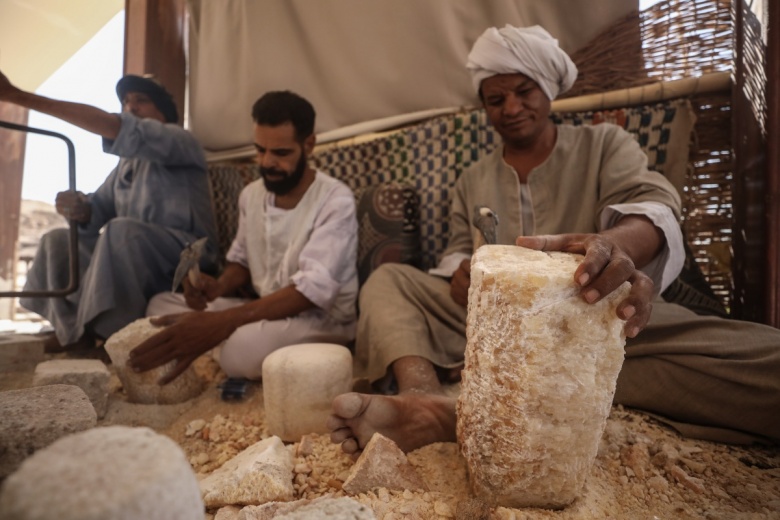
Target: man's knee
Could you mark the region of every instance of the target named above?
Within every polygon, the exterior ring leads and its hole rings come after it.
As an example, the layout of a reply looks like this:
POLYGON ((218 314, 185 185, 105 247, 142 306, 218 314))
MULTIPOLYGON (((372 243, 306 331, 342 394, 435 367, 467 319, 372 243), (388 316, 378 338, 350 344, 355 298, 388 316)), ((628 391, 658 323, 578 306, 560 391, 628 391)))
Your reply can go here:
POLYGON ((105 224, 103 231, 103 237, 114 236, 126 238, 138 234, 143 234, 148 228, 149 224, 148 224, 136 219, 127 217, 115 217, 105 224))
POLYGON ((258 362, 247 359, 246 352, 242 349, 238 349, 233 345, 226 343, 220 348, 219 357, 219 362, 220 366, 227 376, 233 378, 243 378, 253 380, 260 380, 262 376, 262 359, 258 362))
POLYGON ((392 292, 400 288, 403 280, 419 275, 426 274, 412 266, 398 263, 386 263, 381 265, 375 270, 371 274, 365 283, 360 292, 359 298, 362 306, 364 303, 364 299, 370 299, 378 297, 381 299, 387 298, 388 292, 392 292))
POLYGON ((245 326, 238 329, 221 345, 219 355, 219 363, 223 371, 230 377, 239 377, 256 380, 262 379, 262 364, 269 351, 267 343, 253 326, 245 326))
POLYGON ((164 292, 159 293, 152 297, 147 306, 146 312, 146 316, 160 316, 177 313, 185 312, 191 310, 187 307, 182 295, 179 293, 164 292))
POLYGON ((48 232, 42 236, 39 245, 39 249, 42 251, 67 251, 69 246, 69 235, 70 233, 68 228, 57 228, 48 232))

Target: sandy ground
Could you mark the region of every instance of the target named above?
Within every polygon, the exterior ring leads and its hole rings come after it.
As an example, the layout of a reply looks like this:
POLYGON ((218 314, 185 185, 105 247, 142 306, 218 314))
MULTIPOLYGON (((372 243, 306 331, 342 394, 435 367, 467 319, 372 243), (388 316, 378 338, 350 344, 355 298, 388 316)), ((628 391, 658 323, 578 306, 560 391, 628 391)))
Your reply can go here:
MULTIPOLYGON (((393 491, 380 489, 353 497, 372 508, 379 519, 422 519, 465 518, 518 519, 554 518, 567 519, 604 518, 780 519, 780 447, 740 447, 682 438, 673 431, 646 415, 617 406, 612 410, 596 461, 581 497, 564 510, 490 508, 468 498, 467 470, 455 443, 434 444, 409 454, 409 459, 429 485, 429 492, 393 491)), ((264 423, 262 386, 253 383, 242 401, 221 401, 218 386, 224 376, 213 361, 205 358, 199 361, 199 371, 209 382, 205 391, 197 398, 178 405, 141 405, 128 403, 117 378, 113 377, 108 412, 98 426, 117 424, 149 427, 168 436, 181 445, 197 474, 205 476, 245 448, 269 435, 264 423)), ((312 434, 290 447, 297 456, 294 483, 297 498, 344 495, 341 485, 347 477, 353 463, 326 435, 312 434)), ((31 385, 33 365, 4 368, 0 374, 0 390, 22 388, 31 385)), ((205 518, 212 518, 216 511, 209 511, 205 518)), ((47 358, 67 357, 62 354, 47 358)))

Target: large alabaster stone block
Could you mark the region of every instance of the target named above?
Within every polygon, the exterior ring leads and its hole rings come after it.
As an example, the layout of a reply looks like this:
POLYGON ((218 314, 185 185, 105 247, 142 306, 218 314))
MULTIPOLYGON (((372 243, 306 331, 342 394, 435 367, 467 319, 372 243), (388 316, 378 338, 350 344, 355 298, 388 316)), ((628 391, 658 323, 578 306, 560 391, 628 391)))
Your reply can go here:
POLYGON ((182 450, 174 441, 147 428, 133 428, 122 425, 93 429, 64 437, 34 454, 4 482, 0 496, 0 519, 39 520, 54 518, 61 520, 187 520, 204 518, 204 508, 196 478, 182 450))
POLYGON ((352 358, 349 350, 341 345, 322 343, 311 343, 287 346, 272 352, 263 362, 262 371, 265 419, 269 432, 287 442, 297 442, 304 434, 317 433, 329 433, 325 423, 331 412, 331 403, 336 396, 350 391, 352 384, 352 358))
POLYGON ((158 381, 174 367, 176 362, 172 361, 164 365, 142 373, 136 373, 127 366, 130 351, 139 345, 145 340, 164 329, 152 325, 149 318, 141 318, 128 325, 115 333, 105 342, 104 347, 117 371, 117 375, 121 381, 130 402, 145 404, 172 404, 184 402, 197 396, 203 391, 204 383, 197 374, 192 364, 173 381, 163 386, 159 385, 158 381))
POLYGON ((583 257, 574 254, 536 251, 513 246, 481 246, 472 261, 467 328, 467 346, 461 393, 458 402, 457 434, 469 471, 471 485, 476 496, 489 504, 510 507, 560 508, 569 504, 578 496, 591 469, 610 409, 617 378, 624 356, 624 323, 616 315, 616 307, 630 289, 627 283, 599 303, 590 306, 581 297, 572 275, 583 257))

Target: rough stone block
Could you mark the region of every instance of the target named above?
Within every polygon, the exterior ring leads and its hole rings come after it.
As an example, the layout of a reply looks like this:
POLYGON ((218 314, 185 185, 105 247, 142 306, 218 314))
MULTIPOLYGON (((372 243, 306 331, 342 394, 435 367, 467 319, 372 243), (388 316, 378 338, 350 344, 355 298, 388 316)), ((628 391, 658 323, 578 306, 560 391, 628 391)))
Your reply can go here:
POLYGON ((283 441, 296 442, 305 434, 314 433, 329 433, 325 423, 331 412, 331 403, 336 396, 350 391, 352 386, 352 358, 348 349, 340 345, 320 343, 287 346, 272 353, 264 360, 262 369, 264 404, 267 426, 270 433, 279 436, 283 441))
POLYGON ((489 504, 510 507, 562 508, 572 502, 579 494, 594 461, 610 409, 617 378, 624 356, 624 323, 616 316, 615 309, 630 289, 627 283, 599 303, 590 305, 582 299, 572 276, 582 256, 564 253, 548 253, 511 246, 494 246, 479 248, 472 261, 467 328, 467 347, 461 394, 458 401, 458 439, 469 470, 471 484, 476 496, 489 504))
POLYGON ((63 436, 95 427, 97 420, 96 413, 86 394, 79 387, 70 385, 50 385, 47 386, 0 392, 0 478, 5 477, 17 469, 26 458, 38 450, 47 446, 63 436))
POLYGON ((176 362, 172 361, 160 367, 141 373, 133 372, 127 365, 130 351, 139 345, 148 338, 163 330, 151 324, 149 318, 141 318, 115 333, 105 342, 104 347, 117 371, 118 376, 122 384, 130 402, 146 404, 172 404, 184 402, 197 396, 203 391, 204 383, 191 365, 173 381, 163 386, 156 383, 174 367, 176 362))
POLYGON ((147 428, 134 428, 122 426, 97 428, 65 437, 33 455, 12 475, 7 479, 0 493, 0 517, 12 519, 39 520, 55 517, 59 520, 137 520, 189 520, 204 517, 204 509, 196 478, 182 450, 174 441, 147 428))
POLYGON ((42 362, 36 366, 33 378, 33 386, 40 386, 58 384, 62 384, 78 386, 86 393, 96 411, 98 419, 104 417, 107 407, 109 388, 109 383, 111 375, 104 363, 95 359, 60 359, 42 362))
POLYGON ((293 456, 278 437, 274 436, 263 440, 247 448, 215 471, 200 481, 200 489, 206 506, 210 508, 231 505, 256 505, 272 501, 290 501, 294 495, 293 480, 293 456))
POLYGON ((29 369, 45 359, 44 346, 44 338, 41 336, 36 336, 21 334, 2 334, 0 337, 0 372, 4 372, 29 369))
POLYGON ((376 432, 367 444, 343 485, 342 489, 349 494, 354 495, 367 492, 375 488, 384 488, 392 490, 429 490, 426 485, 401 449, 391 440, 376 432))

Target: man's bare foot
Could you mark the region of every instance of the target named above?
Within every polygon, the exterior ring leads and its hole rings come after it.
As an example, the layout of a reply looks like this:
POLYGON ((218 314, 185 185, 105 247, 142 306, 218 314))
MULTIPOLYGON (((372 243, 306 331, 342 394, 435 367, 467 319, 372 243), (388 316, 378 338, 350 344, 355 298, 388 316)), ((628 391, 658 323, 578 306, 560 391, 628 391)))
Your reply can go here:
POLYGON ((435 442, 456 442, 456 399, 444 396, 411 392, 393 396, 358 394, 353 392, 337 396, 332 403, 332 415, 328 418, 327 425, 331 432, 331 441, 342 445, 342 450, 357 459, 373 434, 378 432, 394 441, 405 453, 435 442))

